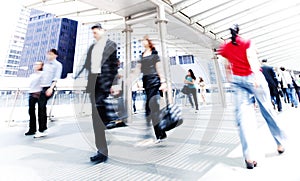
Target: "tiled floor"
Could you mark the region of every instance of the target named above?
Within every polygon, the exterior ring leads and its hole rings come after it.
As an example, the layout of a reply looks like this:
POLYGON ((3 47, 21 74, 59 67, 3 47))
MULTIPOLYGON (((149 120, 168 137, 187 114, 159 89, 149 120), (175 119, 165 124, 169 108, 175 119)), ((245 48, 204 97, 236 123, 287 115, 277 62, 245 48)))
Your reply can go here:
MULTIPOLYGON (((187 107, 183 107, 184 124, 168 133, 168 140, 159 144, 154 144, 152 140, 153 136, 152 128, 147 127, 142 113, 134 115, 131 123, 126 127, 107 130, 107 137, 109 148, 110 159, 105 163, 94 165, 89 162, 89 157, 94 154, 93 134, 90 118, 86 116, 76 118, 70 114, 67 116, 57 115, 58 120, 54 122, 49 122, 49 134, 46 138, 35 139, 31 136, 25 138, 24 134, 27 130, 27 122, 21 121, 9 127, 4 121, 0 125, 0 180, 134 180, 232 180, 300 180, 299 168, 300 158, 299 130, 300 126, 300 110, 286 106, 284 112, 279 114, 280 122, 287 134, 288 138, 287 151, 282 155, 278 156, 276 152, 276 146, 270 135, 269 131, 258 112, 259 132, 260 142, 257 143, 257 147, 261 154, 258 167, 253 170, 245 170, 237 129, 234 123, 233 106, 224 109, 218 106, 207 105, 201 107, 200 111, 196 112, 187 107)), ((62 106, 62 110, 71 111, 69 106, 62 106)))

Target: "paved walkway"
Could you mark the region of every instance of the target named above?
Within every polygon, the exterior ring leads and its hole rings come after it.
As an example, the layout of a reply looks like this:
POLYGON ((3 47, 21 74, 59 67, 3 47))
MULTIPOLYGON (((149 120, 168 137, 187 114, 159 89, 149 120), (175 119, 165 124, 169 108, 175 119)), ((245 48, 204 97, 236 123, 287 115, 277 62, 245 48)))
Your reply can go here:
POLYGON ((279 156, 276 151, 276 146, 270 135, 267 126, 262 122, 262 118, 258 113, 260 142, 256 144, 262 155, 258 163, 258 167, 252 170, 245 169, 237 130, 234 121, 233 107, 229 106, 225 110, 217 106, 206 105, 201 107, 200 111, 196 112, 187 107, 183 107, 184 115, 184 124, 173 131, 168 132, 168 140, 159 144, 154 144, 151 140, 153 136, 152 130, 147 127, 142 113, 134 115, 131 123, 126 127, 107 130, 110 158, 107 162, 94 165, 89 162, 89 157, 94 154, 95 150, 93 142, 93 135, 91 122, 89 116, 73 117, 71 106, 62 106, 59 110, 67 116, 57 115, 58 120, 49 123, 49 136, 37 140, 30 136, 25 138, 24 134, 27 130, 27 121, 19 121, 9 128, 5 122, 0 122, 0 180, 87 180, 199 180, 208 181, 229 180, 233 181, 238 180, 248 181, 259 180, 268 180, 279 181, 284 180, 299 181, 300 146, 299 142, 300 132, 300 109, 285 107, 284 112, 279 114, 283 126, 288 136, 287 152, 279 156))

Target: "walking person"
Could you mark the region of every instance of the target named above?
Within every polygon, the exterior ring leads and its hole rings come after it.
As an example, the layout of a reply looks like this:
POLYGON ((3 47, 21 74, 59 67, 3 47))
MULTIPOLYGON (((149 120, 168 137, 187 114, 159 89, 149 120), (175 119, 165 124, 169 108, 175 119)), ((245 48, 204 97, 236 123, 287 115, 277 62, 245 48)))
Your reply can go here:
POLYGON ((194 103, 197 111, 198 109, 199 111, 197 96, 197 90, 195 86, 195 84, 196 78, 192 70, 190 69, 189 69, 186 76, 185 77, 184 83, 188 86, 189 90, 187 96, 188 94, 188 97, 189 101, 192 106, 193 109, 194 107, 194 103), (193 96, 194 102, 193 104, 192 96, 193 96))
POLYGON ((41 85, 42 89, 38 102, 38 114, 39 130, 35 135, 34 137, 37 138, 47 136, 47 107, 47 101, 53 96, 56 85, 57 80, 61 78, 62 70, 62 65, 58 60, 57 62, 58 53, 56 49, 50 49, 47 53, 47 59, 44 63, 42 76, 41 79, 41 85))
POLYGON ((275 74, 274 68, 268 65, 267 64, 267 59, 263 59, 262 62, 262 72, 264 75, 268 84, 269 90, 270 90, 270 94, 272 99, 271 101, 273 101, 275 97, 275 101, 277 105, 278 112, 281 112, 282 110, 282 106, 279 93, 278 91, 279 83, 277 79, 276 72, 275 74))
POLYGON ((296 99, 296 95, 295 88, 293 83, 293 79, 290 73, 290 72, 287 71, 284 67, 280 67, 282 79, 283 85, 286 85, 287 88, 286 89, 287 94, 289 99, 291 103, 291 106, 297 108, 298 106, 298 100, 296 99))
POLYGON ((135 114, 137 113, 136 102, 137 94, 137 90, 138 92, 141 88, 139 84, 139 80, 137 80, 137 81, 133 83, 132 88, 132 98, 133 112, 135 114))
POLYGON ((143 87, 145 90, 146 96, 145 113, 146 119, 148 123, 152 120, 152 124, 154 128, 156 139, 155 143, 159 143, 167 138, 167 136, 165 132, 159 129, 158 125, 159 121, 159 115, 160 109, 159 100, 162 95, 162 91, 166 91, 166 84, 165 79, 162 72, 162 67, 158 53, 155 48, 152 42, 147 35, 142 39, 142 43, 145 49, 142 54, 141 59, 137 64, 134 74, 132 76, 137 77, 141 72, 143 75, 142 79, 143 83, 143 87))
POLYGON ((26 136, 33 135, 35 134, 37 130, 36 125, 36 111, 35 106, 39 99, 41 92, 42 88, 40 84, 41 84, 41 80, 43 67, 43 63, 42 61, 38 61, 34 63, 34 73, 31 74, 29 78, 30 79, 29 92, 29 109, 28 111, 30 119, 29 122, 29 131, 25 133, 26 136))
POLYGON ((284 102, 289 104, 290 103, 290 99, 288 95, 287 89, 288 87, 286 81, 283 80, 283 78, 281 69, 280 67, 279 73, 279 77, 278 75, 280 82, 280 84, 284 100, 284 102))
POLYGON ((203 78, 201 77, 199 77, 199 81, 200 93, 204 106, 206 103, 206 85, 203 78))
POLYGON ((226 76, 235 88, 236 121, 239 129, 239 133, 243 151, 243 154, 247 169, 253 169, 257 164, 255 152, 257 148, 256 130, 257 128, 255 119, 256 118, 251 99, 251 94, 253 94, 258 103, 262 114, 277 145, 277 150, 279 154, 284 152, 283 142, 284 136, 282 131, 278 125, 278 120, 275 112, 272 107, 268 85, 264 76, 260 70, 260 64, 257 58, 256 50, 251 40, 244 39, 239 36, 239 25, 235 25, 230 28, 231 35, 231 41, 222 45, 217 52, 228 60, 226 67, 226 76))
POLYGON ((295 79, 294 82, 295 80, 295 85, 296 93, 298 97, 300 103, 300 74, 297 79, 296 77, 295 79))
POLYGON ((117 46, 115 42, 111 41, 107 36, 105 31, 99 22, 91 27, 92 32, 96 42, 90 46, 88 50, 86 59, 84 64, 80 71, 76 74, 75 79, 86 69, 88 72, 88 81, 86 89, 86 92, 89 93, 92 106, 92 117, 93 127, 95 139, 95 143, 97 150, 96 155, 90 157, 90 161, 95 163, 99 163, 107 161, 108 156, 108 150, 105 133, 106 126, 112 121, 118 119, 118 117, 111 104, 105 102, 107 98, 113 90, 111 88, 118 71, 117 46))

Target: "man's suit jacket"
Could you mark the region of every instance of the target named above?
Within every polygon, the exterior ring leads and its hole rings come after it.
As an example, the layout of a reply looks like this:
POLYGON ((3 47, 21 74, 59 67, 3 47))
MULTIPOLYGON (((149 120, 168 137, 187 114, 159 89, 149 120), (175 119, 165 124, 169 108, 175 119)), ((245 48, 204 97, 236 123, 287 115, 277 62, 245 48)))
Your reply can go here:
POLYGON ((274 71, 273 67, 265 65, 264 65, 260 68, 262 68, 262 71, 267 81, 270 88, 277 88, 278 86, 278 82, 275 71, 274 71))
MULTIPOLYGON (((117 51, 117 47, 116 43, 108 39, 105 46, 102 57, 101 64, 101 73, 98 77, 96 85, 97 89, 98 90, 106 92, 110 92, 110 89, 115 78, 118 72, 118 66, 117 51)), ((92 52, 94 45, 95 44, 91 45, 88 51, 85 63, 81 69, 75 77, 76 78, 82 73, 85 68, 88 72, 89 77, 88 79, 87 92, 94 91, 95 89, 95 82, 90 82, 90 77, 92 76, 91 71, 91 60, 92 52)))

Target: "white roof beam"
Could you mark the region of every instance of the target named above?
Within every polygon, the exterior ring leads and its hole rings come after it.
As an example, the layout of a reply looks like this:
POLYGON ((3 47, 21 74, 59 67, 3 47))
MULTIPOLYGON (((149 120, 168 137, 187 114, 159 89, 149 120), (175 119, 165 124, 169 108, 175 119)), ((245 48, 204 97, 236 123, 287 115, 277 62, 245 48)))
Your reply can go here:
POLYGON ((256 8, 259 8, 265 4, 269 3, 273 0, 269 0, 258 4, 256 4, 253 6, 249 7, 245 9, 243 9, 229 16, 228 16, 221 18, 220 18, 216 21, 210 23, 204 26, 205 27, 209 27, 217 23, 221 22, 225 20, 230 19, 236 16, 240 16, 249 12, 250 11, 255 11, 256 8))
POLYGON ((190 17, 191 19, 191 24, 193 24, 209 17, 210 16, 212 15, 210 14, 206 16, 203 16, 202 15, 215 10, 218 9, 218 11, 222 11, 228 8, 228 7, 224 5, 229 5, 233 6, 239 4, 242 0, 237 1, 235 0, 230 0, 228 1, 227 1, 223 3, 211 8, 204 11, 198 13, 190 17), (200 18, 201 15, 202 17, 200 18))
POLYGON ((173 7, 173 13, 176 13, 195 4, 200 2, 202 1, 196 0, 184 0, 182 1, 172 5, 173 7))
MULTIPOLYGON (((239 24, 242 27, 246 27, 248 23, 249 24, 257 25, 260 21, 262 23, 260 24, 265 24, 265 23, 270 21, 271 18, 275 16, 279 16, 279 18, 281 13, 284 16, 280 16, 284 18, 286 14, 291 14, 291 16, 290 17, 294 15, 298 15, 299 13, 298 9, 296 9, 300 4, 295 4, 285 8, 274 11, 270 13, 255 13, 260 15, 259 16, 250 18, 250 21, 246 21, 239 24), (292 9, 296 8, 295 9, 295 10, 292 9)), ((223 29, 216 32, 217 35, 221 36, 223 35, 220 35, 228 30, 227 27, 225 29, 223 28, 223 29)), ((216 29, 220 29, 220 27, 223 27, 227 26, 228 25, 227 21, 226 24, 217 25, 216 24, 214 28, 216 29)), ((245 18, 241 19, 240 18, 239 22, 244 20, 245 18)), ((261 9, 264 10, 265 10, 265 8, 261 9)))

